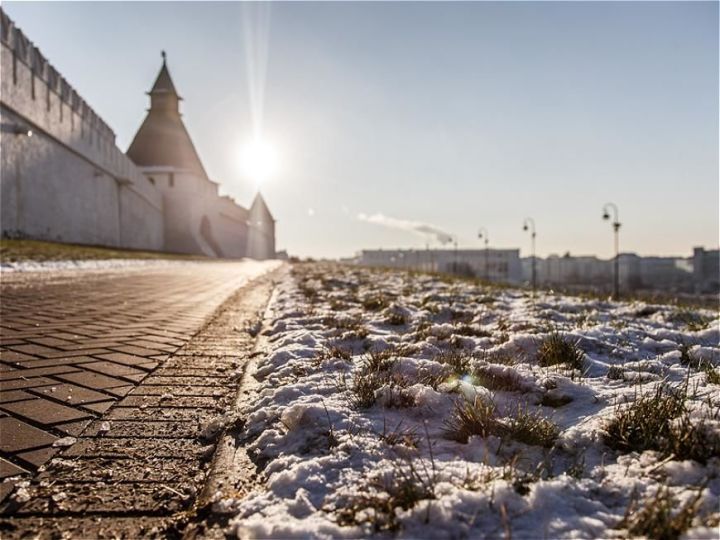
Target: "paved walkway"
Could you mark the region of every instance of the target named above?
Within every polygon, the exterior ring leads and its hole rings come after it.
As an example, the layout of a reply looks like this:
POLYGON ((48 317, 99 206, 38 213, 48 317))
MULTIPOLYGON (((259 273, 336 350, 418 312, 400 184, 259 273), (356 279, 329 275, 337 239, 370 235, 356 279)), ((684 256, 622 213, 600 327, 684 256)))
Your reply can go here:
MULTIPOLYGON (((0 502, 11 493, 19 475, 33 477, 39 467, 63 450, 67 456, 87 454, 92 446, 95 462, 66 471, 65 478, 96 480, 103 471, 102 456, 136 450, 146 462, 169 453, 185 459, 190 455, 182 443, 168 446, 167 439, 197 438, 197 425, 185 422, 198 407, 218 408, 217 396, 227 394, 227 372, 232 363, 222 362, 222 370, 209 373, 221 357, 234 354, 231 343, 222 339, 198 344, 189 341, 221 304, 250 279, 264 273, 277 263, 222 263, 206 262, 108 271, 2 276, 0 316, 0 480, 15 477, 14 481, 0 483, 0 502), (70 438, 86 437, 75 444, 70 438), (111 437, 95 438, 108 433, 111 437)), ((127 480, 142 480, 153 474, 172 483, 173 471, 161 469, 150 473, 144 468, 125 467, 115 472, 127 480)), ((132 484, 132 492, 115 489, 115 504, 144 504, 140 488, 132 484)), ((183 500, 187 495, 167 484, 166 494, 183 500)), ((62 480, 55 472, 52 481, 62 480)), ((30 514, 43 510, 30 508, 30 514)))

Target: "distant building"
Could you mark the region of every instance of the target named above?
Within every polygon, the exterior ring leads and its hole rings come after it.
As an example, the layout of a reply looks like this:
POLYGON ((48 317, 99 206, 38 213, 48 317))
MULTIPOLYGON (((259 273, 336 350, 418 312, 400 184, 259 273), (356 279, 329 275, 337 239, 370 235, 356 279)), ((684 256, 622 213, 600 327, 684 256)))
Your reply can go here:
MULTIPOLYGON (((621 253, 619 259, 619 278, 621 290, 628 292, 643 290, 664 290, 670 292, 692 292, 698 288, 694 284, 697 280, 694 267, 703 264, 692 259, 680 257, 643 257, 633 253, 621 253)), ((540 285, 551 286, 563 286, 594 289, 601 291, 611 291, 614 272, 614 259, 600 259, 594 256, 572 256, 568 253, 563 256, 551 255, 544 259, 536 258, 537 281, 540 285)), ((532 258, 522 258, 523 279, 528 282, 531 277, 532 258)), ((717 268, 717 257, 699 255, 698 261, 705 260, 708 275, 713 275, 713 262, 717 268)), ((712 279, 704 285, 704 291, 712 291, 712 279)), ((714 277, 717 284, 717 269, 714 277)), ((703 252, 710 254, 714 252, 703 252)))
POLYGON ((0 228, 2 236, 206 255, 213 257, 250 257, 262 259, 275 257, 275 222, 263 198, 258 194, 248 210, 226 196, 219 196, 218 184, 209 178, 181 118, 178 95, 164 58, 160 71, 150 92, 150 109, 125 155, 117 146, 112 129, 98 116, 0 8, 0 122, 2 126, 0 141, 0 228))
POLYGON ((700 246, 693 249, 693 272, 694 292, 699 293, 716 293, 720 292, 720 250, 706 250, 700 246))
POLYGON ((371 266, 403 268, 427 271, 464 274, 499 282, 518 283, 522 282, 522 271, 518 249, 485 249, 474 250, 462 249, 456 250, 420 249, 418 250, 362 250, 357 257, 358 264, 371 266))

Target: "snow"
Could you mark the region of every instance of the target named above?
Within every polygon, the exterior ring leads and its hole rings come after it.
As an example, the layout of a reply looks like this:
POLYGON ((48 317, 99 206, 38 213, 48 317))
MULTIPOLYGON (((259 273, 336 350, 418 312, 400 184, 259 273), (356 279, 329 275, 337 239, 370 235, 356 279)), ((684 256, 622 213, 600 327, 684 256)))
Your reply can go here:
POLYGON ((375 534, 415 538, 511 537, 518 538, 618 538, 628 535, 619 525, 633 496, 652 497, 660 486, 668 485, 679 502, 689 499, 702 485, 701 513, 685 534, 687 538, 716 538, 720 488, 720 455, 704 463, 664 457, 653 451, 621 453, 604 445, 602 430, 619 405, 651 392, 660 381, 697 388, 687 401, 696 418, 704 406, 717 407, 720 387, 706 382, 704 372, 681 365, 680 347, 687 346, 694 357, 718 365, 720 358, 718 312, 694 310, 708 322, 706 329, 691 329, 676 316, 676 306, 577 298, 540 291, 534 299, 527 291, 487 287, 433 276, 325 265, 295 267, 293 275, 280 283, 269 308, 262 340, 267 350, 257 363, 249 408, 238 411, 246 420, 239 438, 247 442, 247 452, 259 468, 265 488, 241 500, 220 492, 215 505, 220 512, 234 514, 229 531, 241 538, 357 538, 375 534), (466 444, 447 439, 444 430, 456 403, 490 399, 505 416, 522 405, 557 423, 560 433, 551 449, 493 436, 471 436, 466 444), (394 379, 408 382, 401 388, 390 383, 375 390, 375 405, 362 409, 353 400, 353 378, 374 351, 393 350, 390 360, 394 379), (584 373, 537 365, 536 357, 540 342, 553 332, 560 332, 584 351, 584 373), (367 500, 388 500, 384 488, 408 474, 417 486, 429 488, 433 496, 392 508, 392 517, 380 519, 367 500), (473 358, 469 366, 488 377, 511 381, 512 389, 489 390, 469 375, 452 377, 436 355, 453 349, 473 358), (363 299, 380 296, 386 302, 376 310, 363 307, 363 299), (622 378, 608 378, 609 368, 622 368, 622 378))
POLYGON ((6 261, 0 263, 0 273, 10 273, 41 272, 53 272, 69 270, 99 270, 156 266, 188 265, 188 261, 176 260, 150 259, 99 259, 95 260, 68 260, 46 261, 35 261, 31 260, 10 262, 6 261))

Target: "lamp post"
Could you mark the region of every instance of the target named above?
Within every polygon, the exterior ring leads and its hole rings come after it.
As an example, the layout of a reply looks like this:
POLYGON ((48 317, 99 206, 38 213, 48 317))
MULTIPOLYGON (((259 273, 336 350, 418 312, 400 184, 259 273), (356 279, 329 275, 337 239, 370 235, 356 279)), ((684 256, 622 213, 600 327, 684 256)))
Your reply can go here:
POLYGON ((523 225, 523 231, 530 231, 531 235, 532 256, 531 267, 531 279, 533 294, 535 293, 536 289, 536 267, 535 246, 536 232, 534 220, 531 218, 525 218, 523 225))
POLYGON ((478 234, 478 238, 484 239, 485 251, 485 280, 489 282, 489 254, 488 250, 489 238, 487 231, 484 227, 481 227, 478 234))
POLYGON ((603 208, 603 220, 609 220, 611 216, 608 209, 612 209, 613 213, 613 220, 612 225, 614 233, 614 246, 615 250, 614 271, 613 298, 617 300, 619 297, 619 230, 621 226, 619 219, 619 214, 617 206, 613 203, 606 203, 603 208))
POLYGON ((453 273, 457 275, 458 273, 458 242, 457 237, 454 237, 453 241, 454 249, 454 261, 453 268, 454 272, 453 273))

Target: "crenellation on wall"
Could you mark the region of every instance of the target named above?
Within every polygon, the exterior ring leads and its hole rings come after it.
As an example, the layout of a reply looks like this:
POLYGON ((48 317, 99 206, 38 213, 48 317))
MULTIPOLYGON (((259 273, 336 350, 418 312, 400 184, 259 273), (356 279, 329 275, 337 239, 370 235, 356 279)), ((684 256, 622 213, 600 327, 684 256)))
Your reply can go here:
POLYGON ((70 109, 79 113, 81 118, 85 120, 103 137, 111 139, 114 144, 115 136, 113 131, 80 96, 44 56, 38 47, 34 45, 4 12, 0 9, 0 41, 9 49, 12 59, 10 71, 15 75, 21 63, 30 71, 32 77, 30 84, 31 92, 34 85, 35 100, 39 97, 40 85, 44 86, 43 90, 48 94, 52 93, 57 95, 63 103, 67 104, 70 109))

